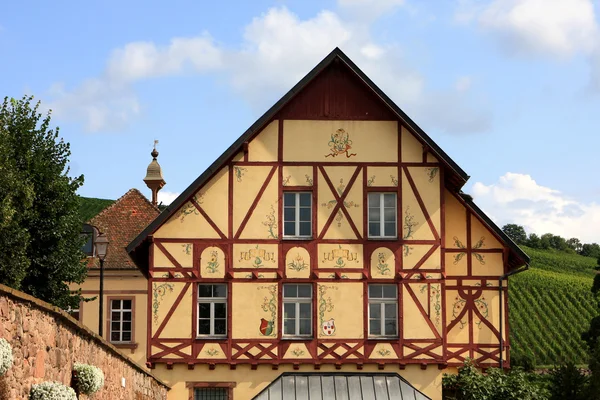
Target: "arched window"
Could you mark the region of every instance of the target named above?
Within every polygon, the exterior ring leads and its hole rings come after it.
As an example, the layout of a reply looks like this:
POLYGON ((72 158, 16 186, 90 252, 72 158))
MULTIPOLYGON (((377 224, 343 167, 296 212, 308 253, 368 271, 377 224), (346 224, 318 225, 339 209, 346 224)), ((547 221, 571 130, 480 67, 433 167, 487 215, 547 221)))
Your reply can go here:
POLYGON ((97 230, 93 226, 88 224, 84 224, 83 226, 81 235, 86 237, 86 243, 82 246, 82 250, 87 256, 92 257, 94 256, 94 242, 96 238, 97 234, 97 230))

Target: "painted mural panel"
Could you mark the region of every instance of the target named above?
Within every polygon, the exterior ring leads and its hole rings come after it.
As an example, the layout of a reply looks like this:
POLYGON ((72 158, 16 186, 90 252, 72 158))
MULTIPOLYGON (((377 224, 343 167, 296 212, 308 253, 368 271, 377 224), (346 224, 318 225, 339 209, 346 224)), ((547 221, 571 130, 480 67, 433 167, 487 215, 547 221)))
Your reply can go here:
POLYGON ((278 218, 277 214, 278 206, 278 186, 275 174, 268 184, 256 206, 252 212, 240 236, 241 239, 278 239, 278 218))
POLYGON ((502 253, 479 253, 473 250, 472 256, 472 274, 475 276, 499 276, 504 273, 503 258, 502 253))
POLYGON ((278 248, 276 244, 253 244, 237 243, 233 245, 233 258, 232 260, 233 268, 278 268, 278 264, 277 260, 278 254, 278 248))
MULTIPOLYGON (((178 297, 186 286, 186 284, 181 282, 152 282, 152 296, 151 300, 152 304, 152 310, 151 314, 152 322, 152 335, 154 336, 169 313, 169 312, 173 307, 178 297)), ((186 332, 180 332, 183 334, 186 332)))
POLYGON ((467 275, 468 269, 467 258, 464 257, 464 253, 462 257, 459 253, 449 252, 445 254, 445 268, 447 276, 458 276, 462 277, 467 275))
POLYGON ((342 269, 349 268, 363 268, 363 246, 359 244, 335 244, 323 243, 318 245, 318 268, 338 268, 342 269))
POLYGON ((289 347, 282 358, 289 359, 303 359, 312 358, 310 353, 305 344, 301 343, 293 344, 289 346, 289 347))
POLYGON ((348 339, 352 338, 356 339, 364 337, 362 317, 357 318, 356 310, 361 310, 363 307, 363 283, 324 283, 317 285, 317 296, 318 338, 323 338, 348 339))
POLYGON ((441 249, 436 245, 422 244, 410 244, 404 244, 402 253, 403 261, 403 270, 415 269, 441 269, 441 249))
POLYGON ((202 215, 193 203, 188 201, 165 223, 155 232, 154 237, 159 238, 220 238, 218 234, 202 215))
POLYGON ((457 290, 446 290, 446 320, 448 325, 447 330, 447 339, 448 343, 469 343, 469 314, 465 308, 466 300, 461 296, 457 290))
POLYGON ((402 195, 402 235, 405 240, 434 240, 435 238, 433 233, 411 187, 405 174, 403 174, 402 181, 403 188, 402 195))
POLYGON ((219 170, 211 180, 207 183, 196 193, 195 197, 198 203, 222 233, 227 234, 228 226, 228 204, 229 182, 228 184, 229 170, 225 167, 219 170))
POLYGON ((503 247, 500 242, 496 239, 495 235, 490 232, 480 221, 476 216, 472 215, 471 218, 471 242, 476 243, 480 241, 482 242, 481 248, 494 249, 502 249, 503 247))
POLYGON ((198 357, 200 359, 226 359, 227 355, 221 346, 217 343, 205 343, 199 352, 198 357))
POLYGON ((447 248, 459 248, 459 243, 467 243, 466 216, 466 208, 460 203, 456 197, 447 190, 444 191, 445 207, 445 242, 447 248))
POLYGON ((394 254, 389 248, 385 247, 381 247, 373 251, 371 255, 370 262, 370 269, 371 277, 377 279, 389 279, 394 277, 396 269, 395 268, 396 263, 394 254))
POLYGON ((222 278, 225 276, 226 264, 225 259, 225 255, 222 249, 213 245, 202 250, 200 261, 200 276, 204 278, 222 278))
POLYGON ((310 277, 310 256, 308 252, 305 248, 299 247, 293 247, 287 251, 285 261, 285 273, 287 278, 301 278, 305 279, 310 277))
POLYGON ((398 187, 398 167, 367 167, 367 187, 398 187))
POLYGON ((435 339, 435 333, 428 323, 427 311, 426 309, 429 301, 426 293, 421 293, 419 284, 415 283, 401 285, 403 296, 402 312, 403 318, 403 334, 405 339, 435 339))
POLYGON ((325 239, 357 239, 357 233, 360 234, 360 228, 362 228, 362 189, 362 181, 359 167, 324 167, 324 174, 319 175, 323 178, 319 183, 319 196, 318 200, 319 208, 319 215, 325 218, 319 221, 320 231, 323 235, 323 229, 327 229, 324 236, 325 239), (334 193, 338 196, 339 200, 335 197, 334 193), (328 222, 330 227, 325 227, 328 222), (343 211, 346 210, 347 214, 343 211))
POLYGON ((270 123, 255 137, 248 143, 248 161, 277 161, 278 155, 278 127, 279 121, 275 120, 270 123))
POLYGON ((361 162, 379 162, 384 161, 393 162, 397 161, 397 121, 332 121, 310 120, 284 120, 283 157, 288 161, 305 161, 334 162, 346 161, 361 162))
POLYGON ((415 185, 420 198, 424 205, 430 220, 431 220, 436 231, 439 235, 441 231, 441 212, 439 167, 409 167, 407 169, 411 179, 415 185))
POLYGON ((242 222, 245 218, 251 206, 267 179, 275 175, 273 172, 273 167, 260 166, 236 165, 233 168, 234 177, 233 182, 233 194, 234 198, 233 209, 233 231, 237 232, 242 222))
POLYGON ((180 267, 187 268, 191 268, 193 265, 193 243, 161 243, 160 247, 155 245, 155 261, 154 268, 169 267, 176 267, 172 260, 168 259, 169 255, 180 267))
POLYGON ((313 168, 312 166, 284 166, 282 173, 282 186, 313 186, 314 183, 313 168))
POLYGON ((250 339, 273 338, 277 336, 278 329, 277 325, 278 301, 278 293, 277 284, 271 283, 240 283, 234 282, 232 285, 232 291, 233 295, 232 300, 232 338, 239 339, 250 339))
MULTIPOLYGON (((180 296, 180 302, 168 311, 172 313, 164 327, 163 331, 157 336, 164 339, 177 338, 191 338, 193 330, 192 327, 193 321, 191 317, 192 313, 192 308, 195 307, 195 299, 193 299, 193 284, 187 284, 180 290, 174 289, 174 293, 178 292, 177 295, 180 296)), ((161 303, 161 310, 167 307, 163 308, 161 303)), ((164 319, 159 316, 159 320, 164 319)))
POLYGON ((399 358, 399 356, 394 349, 391 344, 387 343, 379 343, 374 346, 373 350, 368 357, 371 359, 395 359, 399 358))

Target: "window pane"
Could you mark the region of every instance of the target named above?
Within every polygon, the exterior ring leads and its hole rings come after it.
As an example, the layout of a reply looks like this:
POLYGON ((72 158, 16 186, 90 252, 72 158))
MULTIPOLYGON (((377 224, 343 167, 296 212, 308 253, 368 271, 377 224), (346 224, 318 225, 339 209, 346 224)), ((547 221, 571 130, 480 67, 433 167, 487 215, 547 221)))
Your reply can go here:
POLYGON ((307 318, 311 318, 311 304, 309 303, 301 303, 300 306, 300 318, 307 319, 307 318))
POLYGON ((226 333, 226 319, 215 319, 214 324, 214 331, 215 335, 225 335, 226 333))
POLYGON ((300 208, 300 221, 306 221, 310 222, 311 220, 311 209, 309 208, 300 208))
POLYGON ((396 298, 396 291, 397 287, 393 285, 384 285, 383 288, 383 297, 386 298, 396 298))
POLYGON ((369 222, 369 236, 374 237, 380 236, 380 224, 378 223, 369 222))
POLYGON ((379 193, 369 193, 368 196, 368 203, 369 207, 379 207, 380 203, 379 204, 380 200, 379 201, 380 196, 379 193))
POLYGON ((300 230, 299 234, 302 236, 311 236, 311 222, 301 222, 300 225, 300 230))
POLYGON ((121 320, 120 315, 120 313, 118 312, 112 312, 111 315, 111 320, 114 321, 119 321, 121 320))
POLYGON ((298 297, 303 298, 310 298, 312 290, 310 285, 298 285, 298 297))
POLYGON ((385 223, 384 226, 384 236, 391 237, 395 237, 396 235, 396 226, 395 222, 391 222, 393 223, 385 223))
POLYGON ((114 309, 120 309, 121 307, 121 301, 119 300, 112 300, 111 304, 111 308, 114 309))
POLYGON ((132 301, 130 300, 123 300, 123 309, 131 310, 132 308, 132 301))
POLYGON ((111 335, 111 341, 120 341, 120 336, 119 332, 112 332, 111 335))
POLYGON ((397 315, 396 308, 396 304, 386 304, 385 307, 385 318, 390 319, 395 319, 397 315))
POLYGON ((200 303, 199 306, 199 313, 198 317, 201 318, 210 318, 210 303, 200 303))
POLYGON ((396 220, 396 214, 395 209, 391 208, 385 208, 384 211, 384 222, 395 222, 396 220))
POLYGON ((297 297, 298 291, 298 285, 288 284, 284 285, 283 284, 284 293, 283 291, 283 296, 287 298, 293 298, 297 297))
POLYGON ((391 207, 394 208, 396 203, 396 194, 392 193, 387 193, 383 195, 384 197, 384 207, 389 208, 387 207, 391 207))
POLYGON ((369 298, 381 298, 382 296, 382 285, 369 285, 369 298))
POLYGON ((213 285, 213 297, 218 297, 225 298, 227 295, 227 286, 225 285, 213 285))
POLYGON ((227 394, 228 388, 195 388, 194 391, 194 400, 229 400, 228 393, 227 394))
POLYGON ((309 319, 301 319, 300 322, 300 334, 303 335, 310 335, 311 333, 311 320, 309 319))
POLYGON ((380 220, 380 209, 378 208, 369 208, 369 221, 375 222, 379 222, 380 220))
POLYGON ((392 336, 397 335, 396 328, 396 321, 394 320, 386 320, 385 325, 385 335, 392 336))
POLYGON ((369 323, 369 334, 374 335, 381 335, 381 333, 380 320, 370 320, 369 323))
POLYGON ((119 331, 120 329, 120 323, 118 322, 112 322, 111 325, 111 331, 119 331))
POLYGON ((295 216, 296 212, 295 208, 290 208, 286 207, 285 209, 284 207, 284 221, 295 221, 295 216))
POLYGON ((379 319, 381 316, 381 308, 379 303, 375 304, 369 304, 369 318, 374 319, 379 319))
POLYGON ((294 193, 284 193, 284 207, 289 206, 295 206, 296 201, 296 194, 294 193))
POLYGON ((131 322, 124 322, 122 326, 122 329, 125 331, 131 331, 131 330, 132 325, 131 322))
POLYGON ((284 334, 289 335, 295 335, 295 319, 285 319, 284 322, 284 334))
POLYGON ((131 321, 131 317, 132 313, 128 311, 127 312, 123 312, 122 315, 123 321, 131 321))
POLYGON ((295 310, 296 303, 285 303, 284 306, 284 318, 295 318, 296 315, 295 310))
POLYGON ((210 320, 206 319, 201 319, 199 322, 199 329, 198 334, 206 335, 210 334, 210 320))
POLYGON ((215 303, 214 306, 215 315, 213 316, 216 318, 226 318, 226 307, 225 303, 215 303))
POLYGON ((201 297, 212 297, 212 292, 211 285, 199 285, 198 288, 198 296, 201 297))
POLYGON ((284 225, 284 235, 289 236, 295 236, 295 223, 293 222, 285 222, 284 225))
POLYGON ((300 206, 303 207, 310 207, 311 205, 311 200, 312 194, 307 192, 305 193, 301 193, 299 194, 300 200, 300 206))
POLYGON ((122 335, 122 341, 131 341, 131 332, 123 332, 122 335))

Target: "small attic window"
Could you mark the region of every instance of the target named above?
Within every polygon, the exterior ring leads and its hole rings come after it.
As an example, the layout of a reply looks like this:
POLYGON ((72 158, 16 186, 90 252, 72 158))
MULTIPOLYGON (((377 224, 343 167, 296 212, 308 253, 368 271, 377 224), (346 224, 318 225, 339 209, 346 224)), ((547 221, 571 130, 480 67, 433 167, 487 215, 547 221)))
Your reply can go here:
POLYGON ((82 230, 81 236, 86 237, 86 242, 82 247, 82 251, 89 257, 94 257, 94 241, 96 237, 96 229, 92 226, 88 224, 84 224, 82 230))

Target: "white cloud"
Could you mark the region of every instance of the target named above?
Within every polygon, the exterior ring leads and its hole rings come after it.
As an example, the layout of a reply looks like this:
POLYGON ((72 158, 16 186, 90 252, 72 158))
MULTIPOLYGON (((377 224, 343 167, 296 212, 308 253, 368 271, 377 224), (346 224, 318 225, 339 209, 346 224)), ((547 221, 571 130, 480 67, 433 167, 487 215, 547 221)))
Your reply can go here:
POLYGON ((562 57, 570 56, 578 52, 587 52, 591 51, 598 39, 598 28, 595 17, 594 6, 591 0, 495 0, 484 6, 463 2, 456 15, 457 20, 466 21, 476 20, 481 28, 496 35, 505 49, 511 52, 522 54, 541 54, 562 57))
MULTIPOLYGON (((133 83, 143 80, 186 73, 204 74, 217 72, 224 75, 233 89, 241 95, 260 113, 296 83, 336 46, 341 48, 401 107, 425 126, 453 133, 481 132, 487 129, 491 122, 490 112, 469 98, 470 82, 465 81, 450 89, 433 91, 427 88, 426 79, 403 58, 398 45, 373 41, 369 32, 373 21, 366 23, 364 19, 343 18, 337 13, 325 10, 310 18, 302 19, 284 7, 276 7, 253 19, 244 29, 242 42, 236 50, 219 46, 207 33, 194 37, 173 39, 167 46, 148 42, 133 42, 115 50, 109 58, 104 72, 100 77, 92 78, 70 91, 59 85, 49 92, 58 117, 82 120, 89 131, 100 131, 124 124, 140 113, 140 103, 133 89, 133 83)), ((390 0, 340 0, 339 7, 342 12, 359 7, 372 7, 380 11, 400 6, 404 1, 390 0)))
POLYGON ((529 175, 508 172, 496 182, 488 185, 478 182, 473 185, 472 190, 475 201, 493 220, 501 226, 507 223, 514 223, 524 226, 528 232, 537 234, 552 233, 567 238, 576 237, 585 242, 600 242, 600 233, 597 228, 600 223, 600 204, 592 203, 581 203, 570 198, 559 191, 540 185, 529 175))
POLYGON ((176 192, 171 192, 162 190, 158 192, 158 194, 157 199, 159 204, 162 203, 165 205, 169 205, 182 193, 176 192))

